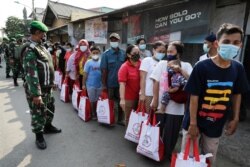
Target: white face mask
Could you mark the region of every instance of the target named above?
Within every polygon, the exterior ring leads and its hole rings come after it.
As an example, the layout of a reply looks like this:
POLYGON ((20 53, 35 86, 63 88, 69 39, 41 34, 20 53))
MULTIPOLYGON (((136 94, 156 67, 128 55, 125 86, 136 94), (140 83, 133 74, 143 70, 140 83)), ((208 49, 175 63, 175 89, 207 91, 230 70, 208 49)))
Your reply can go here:
POLYGON ((98 60, 99 59, 99 55, 92 55, 92 59, 94 60, 98 60))
POLYGON ((80 46, 80 50, 83 52, 85 52, 87 50, 87 46, 80 46))
POLYGON ((118 48, 119 44, 118 42, 110 42, 110 46, 113 48, 118 48))
POLYGON ((208 49, 208 44, 203 44, 203 51, 206 53, 208 53, 210 49, 209 47, 208 49))

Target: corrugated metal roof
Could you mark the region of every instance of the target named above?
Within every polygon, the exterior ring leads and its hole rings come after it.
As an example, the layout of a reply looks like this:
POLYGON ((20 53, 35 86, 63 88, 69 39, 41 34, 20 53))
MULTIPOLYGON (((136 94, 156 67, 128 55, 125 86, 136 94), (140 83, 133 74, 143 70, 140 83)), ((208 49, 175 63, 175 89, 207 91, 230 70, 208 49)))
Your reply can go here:
POLYGON ((92 16, 94 14, 101 14, 101 12, 98 12, 85 9, 73 6, 67 4, 61 3, 50 1, 49 2, 49 6, 52 10, 56 16, 61 16, 65 17, 70 18, 70 17, 73 11, 74 12, 80 12, 91 15, 92 16))

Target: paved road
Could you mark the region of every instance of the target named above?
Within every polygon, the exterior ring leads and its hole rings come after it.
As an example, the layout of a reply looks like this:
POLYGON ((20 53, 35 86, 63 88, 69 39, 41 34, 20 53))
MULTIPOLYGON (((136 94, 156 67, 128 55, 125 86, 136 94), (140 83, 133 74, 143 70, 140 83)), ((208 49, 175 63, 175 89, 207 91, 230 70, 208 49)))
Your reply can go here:
MULTIPOLYGON (((62 103, 59 99, 59 93, 55 91, 56 105, 56 112, 54 122, 55 126, 62 128, 62 134, 46 135, 45 138, 47 142, 47 149, 42 151, 37 149, 34 142, 35 138, 30 129, 30 115, 25 112, 28 108, 25 98, 24 92, 22 86, 14 87, 11 79, 6 79, 2 68, 0 70, 0 167, 22 167, 26 166, 31 167, 114 167, 115 164, 123 162, 129 167, 165 167, 170 165, 166 161, 158 163, 139 155, 135 152, 136 145, 123 139, 125 129, 122 126, 108 127, 101 125, 93 121, 86 123, 81 120, 70 104, 62 103)), ((223 167, 239 167, 220 155, 218 157, 218 166, 223 167)), ((20 80, 19 84, 23 84, 20 80)))

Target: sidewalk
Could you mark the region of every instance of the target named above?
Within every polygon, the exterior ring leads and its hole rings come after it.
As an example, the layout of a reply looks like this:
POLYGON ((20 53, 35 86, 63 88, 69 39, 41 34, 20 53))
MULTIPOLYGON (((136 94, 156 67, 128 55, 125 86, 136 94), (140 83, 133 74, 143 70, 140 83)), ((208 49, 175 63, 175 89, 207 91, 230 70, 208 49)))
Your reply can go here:
POLYGON ((229 158, 231 160, 235 162, 240 164, 245 167, 250 167, 250 123, 250 119, 248 118, 249 119, 244 122, 240 122, 237 130, 235 134, 234 135, 229 137, 224 135, 223 136, 220 141, 219 152, 222 155, 229 158))
MULTIPOLYGON (((115 164, 124 162, 128 167, 168 167, 169 163, 165 161, 160 163, 156 162, 136 153, 136 145, 124 139, 125 128, 121 126, 116 126, 112 128, 103 126, 94 121, 85 123, 79 118, 70 103, 64 103, 59 100, 59 91, 55 91, 56 109, 54 124, 62 129, 63 133, 54 135, 45 135, 48 147, 47 149, 42 151, 37 149, 34 142, 34 135, 31 131, 30 122, 30 115, 25 112, 28 108, 23 89, 21 79, 19 79, 19 87, 14 87, 12 79, 5 79, 5 67, 0 70, 0 160, 0 167, 10 167, 14 166, 23 167, 42 167, 46 166, 61 167, 79 167, 114 167, 115 164)), ((217 167, 245 167, 249 166, 249 158, 250 152, 248 144, 250 140, 249 136, 250 128, 249 123, 241 123, 237 132, 233 137, 222 138, 217 159, 217 167), (245 165, 239 165, 234 162, 240 162, 245 165)), ((180 151, 180 144, 181 138, 180 136, 176 150, 180 151)))

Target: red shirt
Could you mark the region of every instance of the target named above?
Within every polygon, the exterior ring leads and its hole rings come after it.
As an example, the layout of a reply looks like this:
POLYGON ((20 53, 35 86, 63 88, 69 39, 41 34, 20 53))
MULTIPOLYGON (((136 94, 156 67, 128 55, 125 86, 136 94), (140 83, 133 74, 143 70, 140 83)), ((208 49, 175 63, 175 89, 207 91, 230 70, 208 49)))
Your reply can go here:
POLYGON ((141 62, 141 61, 138 62, 136 66, 135 66, 128 60, 124 63, 123 63, 118 72, 118 81, 126 83, 125 90, 125 100, 137 100, 139 99, 140 83, 140 74, 139 69, 141 62))
POLYGON ((67 64, 68 59, 69 59, 73 52, 74 51, 67 51, 64 57, 64 58, 67 64))

